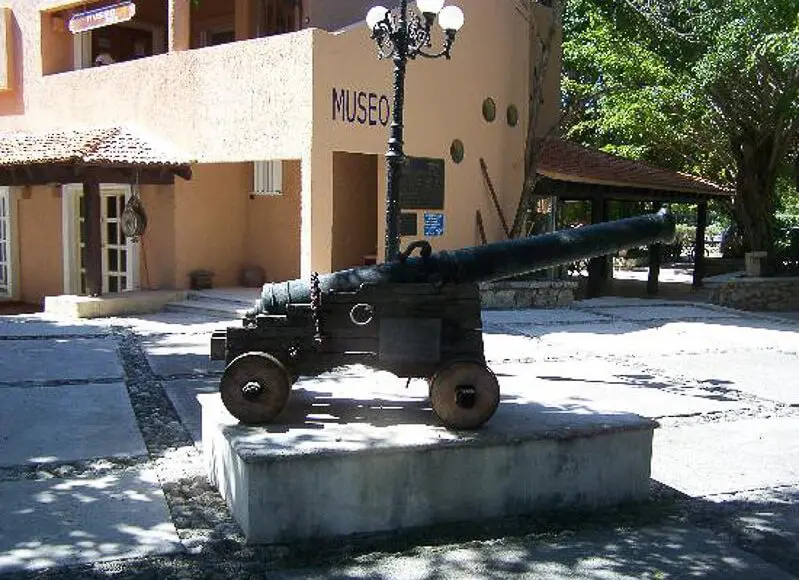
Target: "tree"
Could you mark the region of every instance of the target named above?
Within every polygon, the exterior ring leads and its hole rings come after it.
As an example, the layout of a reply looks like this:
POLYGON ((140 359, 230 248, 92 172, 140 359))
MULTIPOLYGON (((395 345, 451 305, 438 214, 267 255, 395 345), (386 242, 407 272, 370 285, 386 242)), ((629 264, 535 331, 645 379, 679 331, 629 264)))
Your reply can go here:
POLYGON ((597 0, 573 0, 564 18, 564 101, 591 95, 569 135, 605 149, 653 161, 664 166, 697 173, 735 189, 734 213, 749 248, 773 251, 777 182, 799 153, 799 0, 620 0, 611 4, 597 0))

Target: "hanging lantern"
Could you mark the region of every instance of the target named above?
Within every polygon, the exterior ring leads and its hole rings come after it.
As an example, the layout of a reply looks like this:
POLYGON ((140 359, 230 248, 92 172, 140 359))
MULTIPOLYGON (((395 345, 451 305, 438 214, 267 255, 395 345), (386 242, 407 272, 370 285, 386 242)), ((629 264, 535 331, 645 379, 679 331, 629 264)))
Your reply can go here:
POLYGON ((147 224, 147 217, 140 197, 138 183, 133 186, 132 195, 120 217, 120 222, 121 228, 125 236, 129 238, 135 243, 137 243, 146 230, 147 224))

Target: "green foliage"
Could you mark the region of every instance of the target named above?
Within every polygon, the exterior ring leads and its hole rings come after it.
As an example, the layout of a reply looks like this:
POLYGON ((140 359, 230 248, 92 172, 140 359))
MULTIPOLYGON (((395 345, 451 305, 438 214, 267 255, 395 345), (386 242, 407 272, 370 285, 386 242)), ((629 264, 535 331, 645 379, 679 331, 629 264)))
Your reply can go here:
POLYGON ((687 127, 694 111, 688 89, 690 79, 681 54, 671 50, 660 52, 651 41, 650 32, 637 16, 617 3, 610 4, 592 0, 574 0, 568 4, 564 19, 564 65, 563 92, 566 105, 582 104, 568 130, 569 137, 618 155, 645 160, 676 169, 683 169, 696 163, 686 159, 687 127))
POLYGON ((778 179, 777 188, 777 210, 776 214, 778 227, 799 227, 799 191, 795 190, 795 185, 788 175, 783 175, 778 179))
POLYGON ((742 225, 750 243, 766 245, 775 210, 780 221, 799 215, 798 187, 791 187, 790 168, 799 151, 799 0, 569 0, 564 17, 563 104, 577 108, 566 134, 574 139, 609 152, 700 175, 737 190, 736 218, 742 225))

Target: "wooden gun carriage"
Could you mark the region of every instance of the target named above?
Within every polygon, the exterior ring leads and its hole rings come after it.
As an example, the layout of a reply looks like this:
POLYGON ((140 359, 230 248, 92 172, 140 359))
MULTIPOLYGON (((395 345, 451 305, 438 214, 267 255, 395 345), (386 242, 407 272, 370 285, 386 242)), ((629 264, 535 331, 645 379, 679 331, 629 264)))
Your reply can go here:
POLYGON ((493 372, 487 367, 483 350, 480 297, 477 283, 510 277, 652 243, 671 241, 676 226, 671 215, 664 212, 449 252, 433 253, 425 240, 412 243, 396 261, 351 269, 299 280, 264 285, 260 298, 245 316, 241 327, 230 327, 212 334, 211 359, 227 361, 220 385, 223 402, 232 415, 247 424, 267 423, 276 419, 288 401, 292 385, 299 376, 313 376, 348 364, 361 364, 391 372, 402 378, 423 378, 428 381, 432 410, 447 428, 476 429, 492 417, 499 403, 499 384, 493 372))

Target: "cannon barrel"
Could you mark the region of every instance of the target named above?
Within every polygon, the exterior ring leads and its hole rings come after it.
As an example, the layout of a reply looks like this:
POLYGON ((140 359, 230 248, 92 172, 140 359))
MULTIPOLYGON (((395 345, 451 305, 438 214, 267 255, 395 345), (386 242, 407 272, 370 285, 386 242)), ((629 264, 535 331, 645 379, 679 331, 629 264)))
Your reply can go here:
MULTIPOLYGON (((332 292, 355 292, 363 286, 396 283, 473 283, 490 281, 528 273, 581 260, 610 254, 619 250, 673 240, 675 229, 674 217, 667 211, 663 210, 657 213, 581 227, 547 234, 431 254, 426 242, 412 244, 398 260, 377 265, 358 267, 319 276, 318 282, 322 297, 332 292), (422 248, 421 256, 408 256, 409 252, 418 247, 422 248)), ((311 302, 311 283, 307 280, 298 280, 265 284, 254 308, 247 313, 248 318, 260 313, 273 314, 286 314, 288 305, 311 302)))

